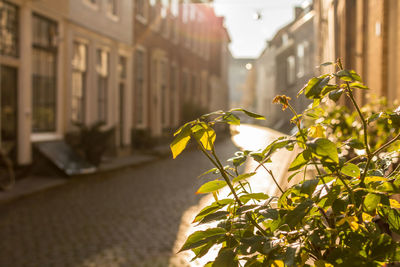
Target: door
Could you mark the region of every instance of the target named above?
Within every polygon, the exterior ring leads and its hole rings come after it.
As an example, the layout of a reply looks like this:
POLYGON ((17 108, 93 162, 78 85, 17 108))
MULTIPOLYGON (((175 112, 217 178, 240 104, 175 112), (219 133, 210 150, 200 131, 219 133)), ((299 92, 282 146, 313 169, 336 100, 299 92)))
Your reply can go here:
POLYGON ((0 117, 1 131, 1 147, 11 159, 16 160, 17 144, 17 78, 17 69, 12 67, 1 65, 0 68, 0 93, 1 101, 0 99, 1 108, 0 106, 1 113, 0 117))

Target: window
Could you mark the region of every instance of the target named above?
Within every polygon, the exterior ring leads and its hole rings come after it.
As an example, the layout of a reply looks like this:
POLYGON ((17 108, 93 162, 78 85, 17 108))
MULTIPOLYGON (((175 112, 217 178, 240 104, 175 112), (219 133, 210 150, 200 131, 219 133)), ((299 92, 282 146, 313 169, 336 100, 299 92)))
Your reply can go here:
POLYGON ((85 114, 85 100, 86 88, 87 66, 87 46, 79 42, 74 42, 73 47, 72 70, 71 93, 71 120, 74 122, 79 122, 83 123, 85 114))
POLYGON ((143 22, 145 22, 147 18, 148 2, 147 0, 137 0, 136 3, 136 14, 137 18, 143 22))
POLYGON ((18 14, 18 8, 15 6, 3 0, 0 0, 0 55, 15 57, 19 56, 18 55, 18 14))
POLYGON ((119 83, 119 141, 121 148, 124 144, 123 142, 124 138, 124 134, 125 114, 125 91, 127 80, 126 82, 127 74, 127 58, 124 56, 120 56, 119 59, 118 69, 119 83))
POLYGON ((108 84, 109 68, 109 53, 103 49, 98 49, 96 55, 97 53, 97 63, 96 68, 97 76, 98 98, 98 120, 107 123, 107 105, 108 84))
POLYGON ((189 78, 189 73, 186 71, 183 72, 182 89, 183 93, 185 102, 187 102, 189 101, 191 96, 190 97, 189 78))
POLYGON ((297 45, 297 52, 298 66, 297 77, 299 78, 303 76, 304 76, 305 68, 305 48, 303 43, 301 43, 297 45))
POLYGON ((118 15, 118 0, 107 0, 107 4, 106 9, 107 7, 107 13, 113 16, 117 17, 118 15))
POLYGON ((96 10, 98 9, 98 1, 100 0, 83 0, 84 3, 90 7, 96 10))
POLYGON ((290 84, 294 83, 295 79, 295 57, 292 55, 288 57, 286 61, 287 65, 286 67, 287 69, 287 83, 290 84))
POLYGON ((143 102, 144 104, 145 78, 145 72, 146 68, 145 63, 145 54, 142 50, 138 50, 136 51, 135 78, 135 97, 134 101, 135 105, 135 114, 136 124, 141 125, 144 123, 144 107, 143 102))
POLYGON ((197 89, 197 78, 195 74, 192 74, 191 81, 191 92, 190 96, 193 104, 194 103, 198 100, 197 89))
POLYGON ((32 131, 36 133, 39 132, 52 132, 56 130, 56 101, 57 59, 57 46, 55 42, 57 35, 57 23, 41 16, 34 14, 33 17, 32 63, 32 81, 33 83, 32 88, 33 92, 32 99, 32 131))
POLYGON ((171 66, 170 77, 170 118, 171 126, 174 126, 175 124, 175 113, 176 105, 177 87, 178 78, 177 74, 177 67, 174 65, 171 66))
POLYGON ((284 33, 282 36, 282 46, 286 45, 288 43, 289 39, 289 37, 287 33, 284 33))
POLYGON ((161 29, 161 33, 165 36, 163 37, 168 37, 169 35, 169 19, 168 15, 169 1, 167 0, 162 0, 162 4, 160 13, 161 19, 160 17, 161 29))
POLYGON ((167 111, 168 105, 168 97, 167 88, 168 76, 167 66, 166 62, 162 60, 160 63, 161 77, 160 83, 161 95, 161 113, 162 111, 161 118, 161 122, 163 126, 166 126, 168 122, 168 109, 167 111))

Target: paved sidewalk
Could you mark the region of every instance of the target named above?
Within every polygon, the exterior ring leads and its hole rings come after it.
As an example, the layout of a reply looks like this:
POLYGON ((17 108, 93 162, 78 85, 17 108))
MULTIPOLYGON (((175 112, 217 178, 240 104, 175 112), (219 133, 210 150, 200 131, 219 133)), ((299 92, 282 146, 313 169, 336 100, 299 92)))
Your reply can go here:
MULTIPOLYGON (((72 179, 79 179, 86 175, 82 175, 74 177, 41 176, 30 176, 16 181, 15 185, 8 191, 0 191, 0 203, 8 202, 36 193, 66 184, 72 179)), ((155 161, 167 155, 168 145, 158 148, 164 153, 157 156, 146 154, 136 154, 124 157, 114 158, 101 164, 97 170, 96 174, 113 171, 129 167, 141 166, 155 161)))

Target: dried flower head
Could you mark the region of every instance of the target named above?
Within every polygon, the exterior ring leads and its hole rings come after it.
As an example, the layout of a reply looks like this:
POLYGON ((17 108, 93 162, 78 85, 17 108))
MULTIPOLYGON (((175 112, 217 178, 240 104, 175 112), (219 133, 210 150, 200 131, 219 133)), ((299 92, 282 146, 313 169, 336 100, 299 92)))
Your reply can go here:
POLYGON ((282 104, 282 110, 284 110, 288 107, 289 103, 289 102, 291 99, 291 98, 285 95, 278 95, 273 99, 272 103, 278 104, 282 104))

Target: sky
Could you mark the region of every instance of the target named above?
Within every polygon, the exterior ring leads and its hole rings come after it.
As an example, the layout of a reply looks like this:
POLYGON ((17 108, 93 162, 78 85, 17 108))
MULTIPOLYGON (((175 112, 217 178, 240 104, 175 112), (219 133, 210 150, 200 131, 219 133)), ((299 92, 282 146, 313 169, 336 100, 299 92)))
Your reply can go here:
POLYGON ((215 0, 214 3, 215 10, 218 15, 225 17, 225 23, 232 41, 230 45, 230 49, 234 57, 239 58, 257 58, 261 53, 265 47, 266 41, 272 38, 277 31, 283 26, 290 22, 294 17, 294 12, 293 7, 302 4, 305 0, 215 0), (261 14, 261 18, 257 20, 255 17, 256 14, 261 14))

